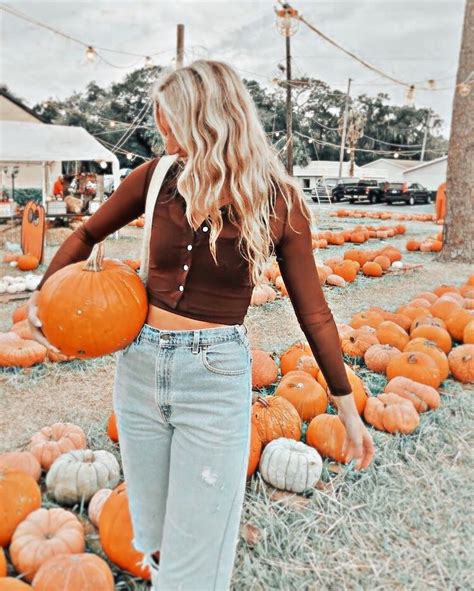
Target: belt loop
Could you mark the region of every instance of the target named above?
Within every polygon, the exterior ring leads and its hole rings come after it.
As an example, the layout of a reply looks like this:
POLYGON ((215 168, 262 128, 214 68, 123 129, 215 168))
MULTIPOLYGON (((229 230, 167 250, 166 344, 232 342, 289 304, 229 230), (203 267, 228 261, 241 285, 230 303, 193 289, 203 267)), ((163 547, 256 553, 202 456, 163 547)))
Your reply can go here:
POLYGON ((193 332, 193 336, 192 353, 196 355, 199 351, 200 331, 198 330, 194 330, 193 332))

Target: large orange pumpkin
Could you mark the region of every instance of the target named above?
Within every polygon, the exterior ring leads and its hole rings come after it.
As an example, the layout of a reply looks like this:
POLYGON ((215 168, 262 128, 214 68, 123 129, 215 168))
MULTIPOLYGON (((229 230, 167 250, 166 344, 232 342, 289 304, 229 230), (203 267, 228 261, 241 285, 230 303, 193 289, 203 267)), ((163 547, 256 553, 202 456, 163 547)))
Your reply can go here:
POLYGON ((431 386, 436 389, 439 388, 441 381, 440 373, 437 365, 431 357, 425 353, 416 351, 412 352, 403 352, 388 363, 387 368, 387 377, 390 381, 393 377, 403 376, 424 384, 431 386))
POLYGON ((438 345, 434 342, 424 338, 419 337, 409 341, 405 347, 403 352, 416 351, 421 351, 429 355, 434 360, 438 367, 440 374, 441 381, 444 381, 449 376, 449 366, 447 356, 438 345))
POLYGON ((285 375, 278 386, 275 391, 275 396, 282 396, 292 404, 296 409, 302 420, 306 421, 310 421, 313 417, 326 411, 328 403, 328 397, 325 390, 316 380, 316 379, 304 371, 295 370, 285 375))
POLYGON ((453 349, 448 356, 448 360, 451 372, 455 378, 455 379, 464 383, 474 383, 474 344, 463 344, 453 349))
POLYGON ((50 558, 41 565, 32 582, 35 591, 115 591, 114 578, 111 570, 106 561, 93 553, 78 553, 76 554, 61 554, 50 558))
POLYGON ((452 340, 450 335, 445 329, 438 326, 425 324, 420 324, 410 332, 410 339, 420 338, 424 338, 434 342, 447 354, 452 349, 452 340))
POLYGON ((257 428, 254 422, 255 421, 251 421, 250 446, 249 458, 247 470, 247 477, 250 477, 256 470, 259 464, 260 459, 262 451, 262 442, 259 436, 257 428))
POLYGON ((41 465, 35 456, 30 451, 12 451, 0 454, 0 468, 10 468, 22 471, 33 477, 36 482, 39 481, 41 474, 41 465))
POLYGON ((277 380, 278 374, 278 367, 271 355, 265 351, 258 349, 252 349, 252 384, 253 388, 260 388, 268 386, 272 384, 277 380))
POLYGON ((263 446, 275 439, 279 437, 285 437, 299 441, 301 438, 301 419, 295 407, 287 400, 281 396, 276 396, 258 396, 252 407, 252 419, 255 423, 260 438, 263 446))
POLYGON ((378 396, 371 396, 368 401, 364 411, 364 418, 368 423, 376 428, 390 433, 394 433, 398 432, 408 434, 414 431, 420 422, 419 416, 414 406, 409 400, 400 397, 395 394, 386 393, 378 396))
POLYGON ((299 360, 302 355, 311 356, 312 352, 310 347, 308 343, 302 342, 296 342, 285 351, 280 357, 280 366, 281 374, 284 375, 290 371, 298 369, 297 365, 299 360))
POLYGON ((18 572, 24 574, 26 580, 31 581, 42 564, 50 557, 65 553, 80 553, 85 551, 85 536, 84 527, 74 513, 58 507, 54 507, 50 509, 39 508, 32 512, 18 525, 13 535, 9 550, 12 562, 18 572))
POLYGON ((306 443, 314 448, 323 456, 334 460, 338 462, 346 463, 347 459, 343 452, 343 447, 346 435, 346 430, 338 415, 321 414, 313 418, 309 424, 306 434, 306 443))
POLYGON ((408 342, 410 338, 406 331, 397 324, 389 320, 385 320, 377 326, 376 334, 377 338, 381 344, 388 344, 402 351, 408 342))
POLYGON ((13 534, 19 523, 23 521, 27 515, 41 506, 41 491, 38 485, 32 476, 22 471, 10 468, 0 468, 0 546, 6 546, 9 544, 13 534))
POLYGON ((63 453, 78 449, 86 449, 86 439, 85 434, 81 427, 72 423, 67 422, 65 423, 55 423, 49 426, 45 426, 38 432, 31 437, 29 444, 29 449, 35 456, 45 470, 49 470, 51 465, 57 457, 63 453))
POLYGON ((116 418, 116 417, 115 413, 112 413, 109 417, 108 421, 107 422, 107 433, 110 439, 114 442, 118 442, 119 440, 116 418))
POLYGON ((397 376, 389 381, 386 385, 384 391, 387 393, 394 393, 412 402, 416 409, 420 413, 437 409, 440 404, 440 397, 438 391, 432 387, 402 376, 397 376))
POLYGON ((135 550, 132 544, 133 530, 129 510, 128 496, 125 482, 115 488, 104 503, 99 519, 99 534, 102 547, 106 555, 114 564, 138 577, 149 580, 151 576, 149 567, 138 564, 143 560, 144 554, 135 550))
POLYGON ((100 243, 86 262, 73 263, 57 271, 48 278, 40 291, 38 299, 38 316, 42 322, 42 330, 49 342, 55 346, 65 355, 73 355, 80 358, 89 358, 110 354, 123 348, 134 340, 145 321, 147 312, 147 294, 141 279, 130 267, 115 259, 103 259, 103 243, 100 243))

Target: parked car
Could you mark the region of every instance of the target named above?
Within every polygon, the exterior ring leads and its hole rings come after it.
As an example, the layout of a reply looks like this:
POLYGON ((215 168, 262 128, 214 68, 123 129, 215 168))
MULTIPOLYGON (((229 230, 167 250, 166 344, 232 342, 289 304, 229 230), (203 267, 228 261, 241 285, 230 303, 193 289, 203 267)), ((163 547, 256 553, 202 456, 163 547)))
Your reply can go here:
POLYGON ((339 201, 346 197, 352 205, 353 202, 368 201, 373 204, 382 202, 385 196, 384 189, 385 181, 381 181, 376 179, 352 179, 350 183, 346 183, 338 185, 333 189, 333 197, 334 201, 339 201))
POLYGON ((418 202, 425 203, 433 203, 433 199, 432 192, 419 183, 393 182, 395 183, 387 183, 385 190, 385 199, 388 204, 392 204, 396 202, 403 202, 410 205, 413 205, 418 202))

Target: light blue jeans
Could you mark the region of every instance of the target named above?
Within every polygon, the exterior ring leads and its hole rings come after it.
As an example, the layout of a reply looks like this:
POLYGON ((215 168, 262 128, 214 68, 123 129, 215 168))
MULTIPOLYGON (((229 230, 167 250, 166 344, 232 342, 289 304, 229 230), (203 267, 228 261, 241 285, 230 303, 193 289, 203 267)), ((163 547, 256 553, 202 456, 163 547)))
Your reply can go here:
POLYGON ((134 535, 133 546, 145 555, 140 565, 150 567, 153 590, 166 591, 227 591, 230 585, 239 533, 250 446, 250 422, 252 387, 251 372, 252 356, 246 328, 240 324, 196 330, 161 330, 145 324, 134 341, 116 354, 117 362, 113 398, 119 436, 120 450, 134 535), (160 550, 159 566, 151 555, 160 550))

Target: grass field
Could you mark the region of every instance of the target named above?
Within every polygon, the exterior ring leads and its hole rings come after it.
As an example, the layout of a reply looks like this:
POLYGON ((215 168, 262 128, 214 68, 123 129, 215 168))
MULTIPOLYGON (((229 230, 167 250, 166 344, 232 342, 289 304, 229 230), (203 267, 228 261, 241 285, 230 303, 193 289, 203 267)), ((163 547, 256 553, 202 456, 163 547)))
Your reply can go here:
MULTIPOLYGON (((387 434, 370 428, 376 447, 374 463, 363 472, 325 460, 322 478, 317 487, 299 495, 278 492, 264 482, 258 472, 248 482, 232 588, 239 591, 249 590, 436 589, 471 590, 474 567, 473 484, 474 413, 472 401, 474 385, 464 386, 447 379, 441 386, 441 408, 422 414, 419 427, 409 436, 387 434)), ((85 430, 90 448, 111 450, 120 460, 119 448, 106 436, 106 421, 112 410, 112 387, 115 363, 114 355, 94 360, 42 365, 26 370, 0 369, 0 451, 15 449, 26 443, 31 435, 45 425, 58 421, 73 421, 85 430)), ((354 313, 375 305, 393 310, 419 292, 446 283, 458 285, 473 271, 467 265, 441 264, 429 253, 406 253, 404 260, 410 263, 423 263, 423 268, 374 279, 360 278, 345 288, 323 288, 337 322, 347 322, 354 313)), ((302 336, 289 299, 279 297, 275 302, 259 307, 250 307, 245 321, 252 345, 277 355, 302 336)), ((107 239, 106 256, 125 258, 138 257, 142 230, 135 228, 125 228, 119 240, 107 239)), ((111 564, 118 590, 145 590, 148 584, 121 571, 111 564)), ((384 379, 359 367, 354 367, 374 395, 384 387, 384 379)), ((409 237, 427 236, 439 230, 435 224, 406 222, 409 237)), ((320 228, 352 227, 360 220, 329 218, 322 210, 318 223, 320 228)), ((96 529, 85 519, 88 549, 102 555, 96 529)), ((9 330, 14 304, 3 304, 0 309, 0 330, 9 330)), ((370 249, 389 243, 402 248, 407 236, 385 241, 371 241, 362 246, 370 249)), ((318 260, 340 253, 351 245, 319 251, 318 260)), ((54 502, 45 495, 42 506, 55 506, 54 502)), ((47 247, 47 262, 58 246, 47 247)), ((86 515, 86 507, 74 507, 76 513, 86 515)), ((2 274, 14 274, 5 265, 2 274)), ((378 220, 361 220, 368 225, 378 220)))

